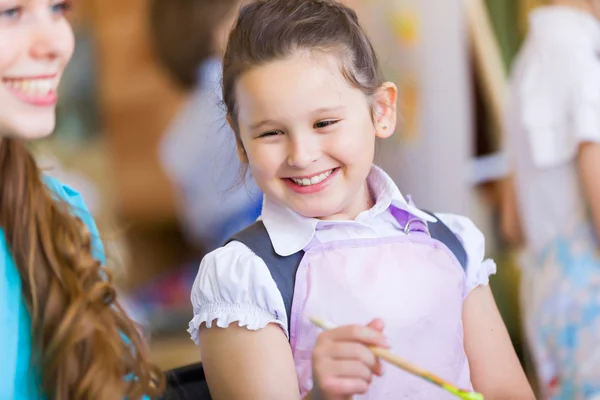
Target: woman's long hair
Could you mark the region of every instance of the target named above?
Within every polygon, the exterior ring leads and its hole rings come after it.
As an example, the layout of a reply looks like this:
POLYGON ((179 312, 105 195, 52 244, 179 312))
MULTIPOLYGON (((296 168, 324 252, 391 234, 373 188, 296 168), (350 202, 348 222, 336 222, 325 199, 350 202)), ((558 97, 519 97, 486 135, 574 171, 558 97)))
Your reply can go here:
POLYGON ((115 300, 115 292, 110 273, 92 254, 92 243, 89 231, 83 222, 73 214, 65 202, 58 199, 43 182, 41 173, 33 157, 22 142, 16 139, 0 137, 0 224, 22 280, 23 296, 32 316, 33 366, 32 373, 40 374, 45 395, 51 400, 103 400, 138 399, 144 394, 151 396, 158 395, 165 382, 159 369, 148 362, 145 344, 136 326, 115 300))

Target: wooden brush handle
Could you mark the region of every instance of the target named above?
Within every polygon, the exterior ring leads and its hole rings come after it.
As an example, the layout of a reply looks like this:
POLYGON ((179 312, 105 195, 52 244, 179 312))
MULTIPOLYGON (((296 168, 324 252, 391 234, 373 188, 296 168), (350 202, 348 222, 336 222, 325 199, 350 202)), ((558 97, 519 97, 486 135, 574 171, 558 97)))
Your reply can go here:
POLYGON ((377 347, 370 347, 371 351, 378 357, 406 371, 427 379, 427 380, 431 381, 440 385, 447 385, 452 386, 451 384, 425 370, 422 369, 412 364, 398 356, 385 349, 377 347))

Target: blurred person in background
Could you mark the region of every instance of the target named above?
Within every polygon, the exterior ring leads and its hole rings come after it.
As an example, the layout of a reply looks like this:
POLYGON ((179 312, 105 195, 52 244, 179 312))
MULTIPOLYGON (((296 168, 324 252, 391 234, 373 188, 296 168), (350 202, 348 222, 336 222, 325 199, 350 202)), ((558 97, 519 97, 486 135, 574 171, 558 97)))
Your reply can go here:
POLYGON ((153 0, 151 6, 151 24, 157 55, 167 71, 180 86, 190 92, 189 99, 166 132, 160 150, 160 159, 167 174, 173 183, 179 202, 179 217, 181 225, 192 244, 209 251, 221 245, 229 236, 255 221, 259 215, 262 196, 250 176, 241 176, 241 165, 238 159, 235 140, 227 122, 221 94, 221 62, 230 29, 244 0, 153 0))
POLYGON ((557 0, 532 12, 530 19, 530 30, 514 65, 511 77, 506 124, 510 151, 515 172, 519 217, 523 224, 527 258, 523 263, 522 292, 523 314, 526 333, 543 399, 586 399, 600 395, 600 250, 598 241, 600 228, 600 0, 557 0))
POLYGON ((64 14, 70 9, 70 2, 49 0, 0 0, 0 196, 0 353, 4 359, 0 366, 0 399, 24 400, 29 399, 92 400, 139 399, 144 395, 158 395, 163 385, 162 373, 148 362, 147 349, 135 323, 130 320, 117 300, 110 273, 104 266, 103 248, 93 219, 78 192, 41 172, 27 146, 27 142, 48 136, 55 128, 55 111, 58 84, 74 49, 73 32, 64 14))

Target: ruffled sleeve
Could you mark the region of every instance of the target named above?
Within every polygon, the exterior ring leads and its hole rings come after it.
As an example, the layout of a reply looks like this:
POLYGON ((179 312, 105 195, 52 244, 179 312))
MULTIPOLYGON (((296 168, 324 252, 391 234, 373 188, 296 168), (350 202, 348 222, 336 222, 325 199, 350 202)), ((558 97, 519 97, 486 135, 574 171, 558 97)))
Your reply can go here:
POLYGON ((241 242, 231 242, 225 246, 217 249, 205 256, 200 265, 198 273, 192 288, 191 296, 194 318, 190 321, 188 331, 193 339, 198 345, 199 328, 204 322, 207 328, 211 328, 215 322, 218 327, 224 328, 234 323, 251 330, 259 330, 271 323, 279 325, 288 336, 287 328, 288 322, 283 299, 265 263, 241 242))
POLYGON ((455 233, 463 245, 467 254, 468 260, 466 270, 466 295, 477 286, 489 284, 489 277, 496 272, 496 263, 491 259, 485 259, 485 239, 483 234, 469 218, 452 214, 437 214, 435 215, 455 233))

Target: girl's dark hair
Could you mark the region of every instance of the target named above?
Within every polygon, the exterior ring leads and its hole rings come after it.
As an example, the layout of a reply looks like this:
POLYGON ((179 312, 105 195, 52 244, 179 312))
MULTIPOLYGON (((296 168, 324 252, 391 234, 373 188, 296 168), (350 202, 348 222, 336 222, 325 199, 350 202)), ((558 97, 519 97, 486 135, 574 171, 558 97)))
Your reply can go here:
POLYGON ((360 89, 368 96, 372 96, 383 82, 378 60, 373 47, 359 23, 356 13, 351 9, 334 0, 259 0, 242 8, 235 26, 230 34, 223 65, 223 97, 233 129, 239 142, 239 134, 235 93, 236 84, 241 75, 253 68, 274 61, 284 59, 299 51, 320 52, 337 55, 340 59, 341 71, 344 76, 353 87, 360 89))
POLYGON ((224 20, 234 9, 239 4, 239 0, 151 0, 150 7, 150 28, 155 50, 160 62, 175 81, 185 89, 191 89, 196 85, 198 67, 206 60, 215 54, 215 34, 224 20))

